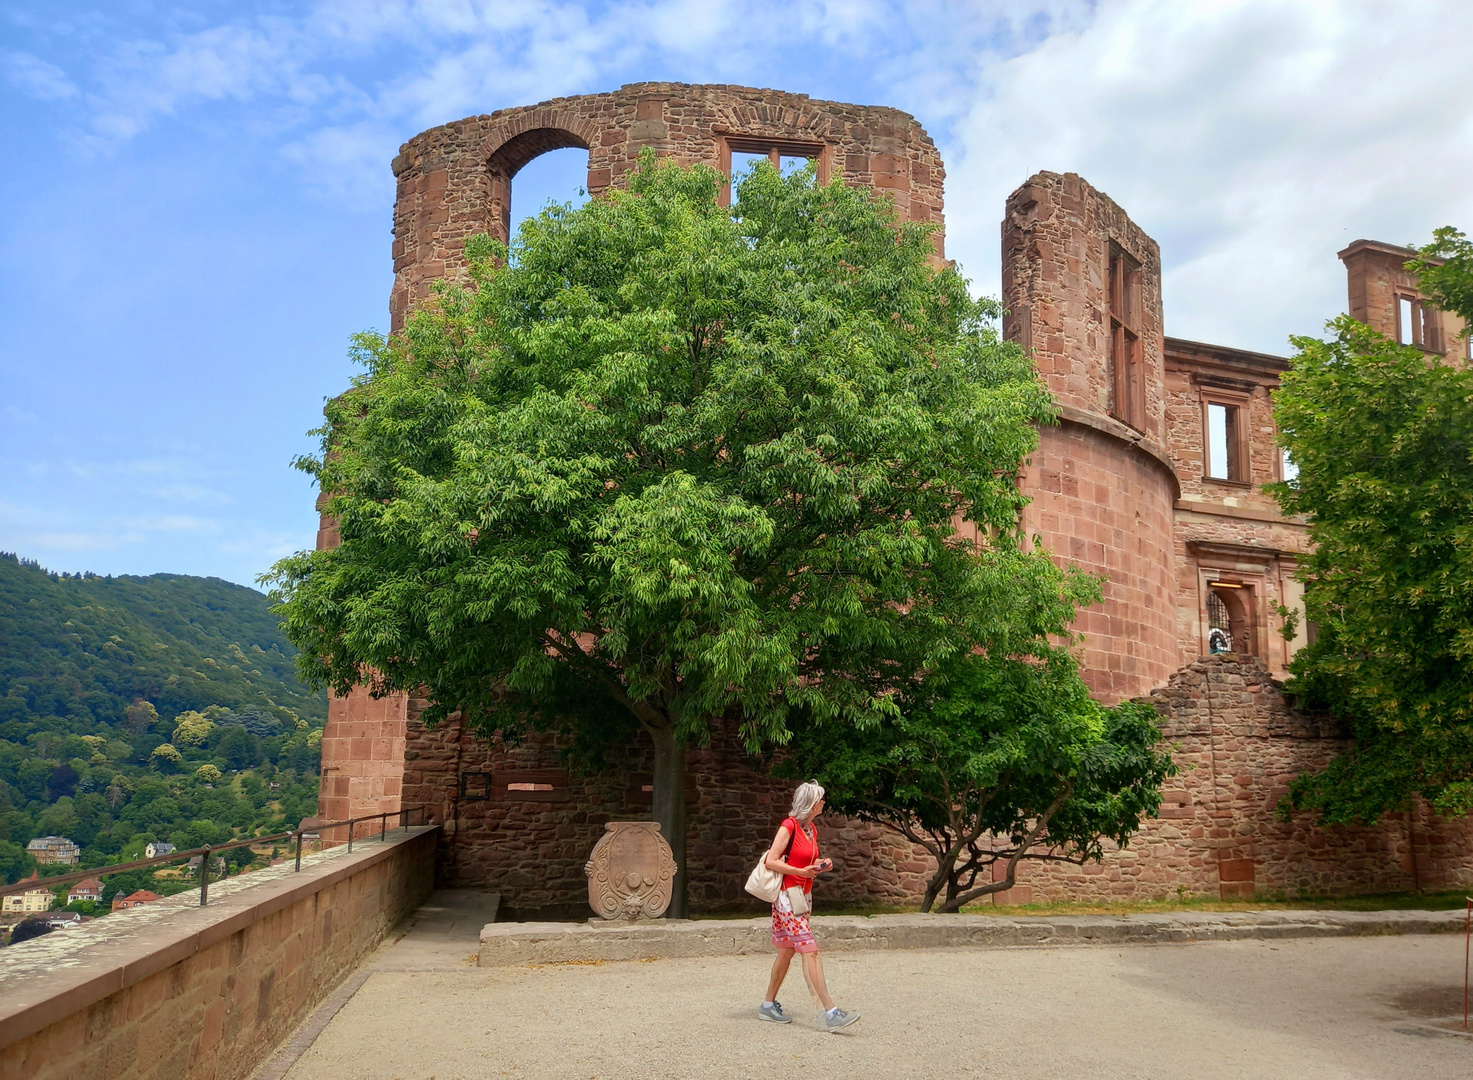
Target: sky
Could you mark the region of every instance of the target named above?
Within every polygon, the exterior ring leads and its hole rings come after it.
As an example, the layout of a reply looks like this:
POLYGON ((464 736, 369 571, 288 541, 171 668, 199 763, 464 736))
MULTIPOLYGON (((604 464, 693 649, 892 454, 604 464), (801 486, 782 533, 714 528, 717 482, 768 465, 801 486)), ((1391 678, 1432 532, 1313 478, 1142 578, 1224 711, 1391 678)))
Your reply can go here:
MULTIPOLYGON (((251 585, 276 560, 315 541, 314 490, 291 460, 313 450, 323 402, 351 379, 350 334, 387 327, 394 153, 414 133, 464 116, 647 80, 746 84, 910 111, 931 133, 947 164, 947 248, 982 294, 999 290, 999 224, 1006 195, 1038 169, 1078 173, 1118 201, 1162 247, 1168 334, 1287 355, 1289 334, 1315 334, 1346 305, 1344 272, 1334 253, 1356 238, 1424 244, 1439 224, 1473 228, 1472 2, 1308 0, 1028 0, 940 2, 650 0, 598 4, 513 0, 348 0, 163 3, 140 0, 0 0, 0 491, 0 547, 64 572, 204 574, 251 585)), ((513 181, 514 218, 576 196, 587 159, 568 149, 534 161, 513 181)))

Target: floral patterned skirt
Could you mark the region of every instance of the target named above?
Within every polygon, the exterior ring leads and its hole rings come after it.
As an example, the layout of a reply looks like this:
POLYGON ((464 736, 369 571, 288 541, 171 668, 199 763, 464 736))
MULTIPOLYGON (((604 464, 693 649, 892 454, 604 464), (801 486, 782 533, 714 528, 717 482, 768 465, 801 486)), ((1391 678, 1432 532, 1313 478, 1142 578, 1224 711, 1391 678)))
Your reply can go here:
POLYGON ((774 947, 778 949, 793 949, 799 953, 816 953, 818 948, 810 927, 809 914, 794 914, 786 891, 780 892, 772 907, 772 925, 771 936, 774 947))

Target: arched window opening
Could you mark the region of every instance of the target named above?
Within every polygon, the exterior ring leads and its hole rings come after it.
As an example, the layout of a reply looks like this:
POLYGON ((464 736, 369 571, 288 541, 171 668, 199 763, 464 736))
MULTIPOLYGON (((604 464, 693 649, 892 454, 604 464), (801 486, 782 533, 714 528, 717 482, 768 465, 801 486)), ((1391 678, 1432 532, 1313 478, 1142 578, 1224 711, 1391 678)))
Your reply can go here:
POLYGON ((588 152, 580 148, 564 148, 543 153, 523 166, 512 179, 511 188, 510 238, 514 238, 525 220, 536 217, 551 204, 570 204, 575 210, 587 201, 588 152))
POLYGON ((487 226, 489 233, 508 243, 522 221, 540 213, 550 201, 578 206, 586 201, 588 181, 588 147, 582 138, 566 129, 544 128, 524 132, 510 139, 492 154, 486 164, 489 201, 487 226), (513 217, 512 194, 515 186, 517 217, 513 217))

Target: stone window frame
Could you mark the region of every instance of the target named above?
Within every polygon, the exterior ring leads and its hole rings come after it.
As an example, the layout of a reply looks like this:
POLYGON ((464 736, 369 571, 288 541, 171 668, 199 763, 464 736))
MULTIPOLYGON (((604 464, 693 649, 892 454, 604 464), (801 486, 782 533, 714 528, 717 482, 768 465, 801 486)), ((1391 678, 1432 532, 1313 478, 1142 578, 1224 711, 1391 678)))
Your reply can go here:
POLYGON ((1399 344, 1409 344, 1425 352, 1442 354, 1441 328, 1438 309, 1429 305, 1416 290, 1397 288, 1393 292, 1393 338, 1399 344), (1410 327, 1404 327, 1402 313, 1404 304, 1408 307, 1410 327), (1403 342, 1403 335, 1406 330, 1407 341, 1403 342))
POLYGON ((1197 573, 1199 594, 1198 631, 1198 643, 1199 655, 1209 655, 1209 632, 1208 598, 1216 585, 1231 589, 1246 610, 1247 619, 1246 642, 1236 639, 1245 635, 1236 635, 1233 644, 1235 653, 1257 656, 1265 662, 1269 660, 1264 651, 1267 640, 1265 615, 1269 580, 1269 567, 1260 572, 1214 566, 1212 557, 1203 553, 1198 555, 1197 573))
POLYGON ((1107 303, 1109 327, 1109 360, 1111 379, 1111 416, 1140 432, 1146 432, 1146 367, 1144 358, 1142 297, 1144 276, 1141 263, 1120 245, 1112 241, 1109 246, 1107 273, 1107 303))
POLYGON ((1251 416, 1253 395, 1249 392, 1208 385, 1198 385, 1200 407, 1202 442, 1202 454, 1201 469, 1203 482, 1245 488, 1252 488, 1251 461, 1251 416), (1229 434, 1227 452, 1229 477, 1211 476, 1211 458, 1209 412, 1209 405, 1219 405, 1235 411, 1237 420, 1229 434), (1233 478, 1234 471, 1241 478, 1233 478))
POLYGON ((766 154, 776 169, 780 167, 781 157, 802 157, 816 161, 816 181, 821 185, 829 182, 833 156, 831 146, 826 142, 729 133, 722 133, 717 136, 718 169, 729 178, 721 191, 720 202, 721 206, 730 206, 732 194, 730 179, 733 153, 766 154))

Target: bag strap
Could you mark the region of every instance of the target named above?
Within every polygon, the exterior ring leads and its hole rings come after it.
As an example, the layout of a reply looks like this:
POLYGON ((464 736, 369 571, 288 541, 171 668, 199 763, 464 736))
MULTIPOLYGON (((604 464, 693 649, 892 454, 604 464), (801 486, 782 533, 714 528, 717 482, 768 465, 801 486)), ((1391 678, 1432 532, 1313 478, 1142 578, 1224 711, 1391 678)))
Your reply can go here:
POLYGON ((790 832, 790 839, 784 853, 783 862, 789 864, 789 859, 799 825, 795 818, 789 817, 784 819, 782 825, 785 826, 791 821, 793 826, 790 832))

